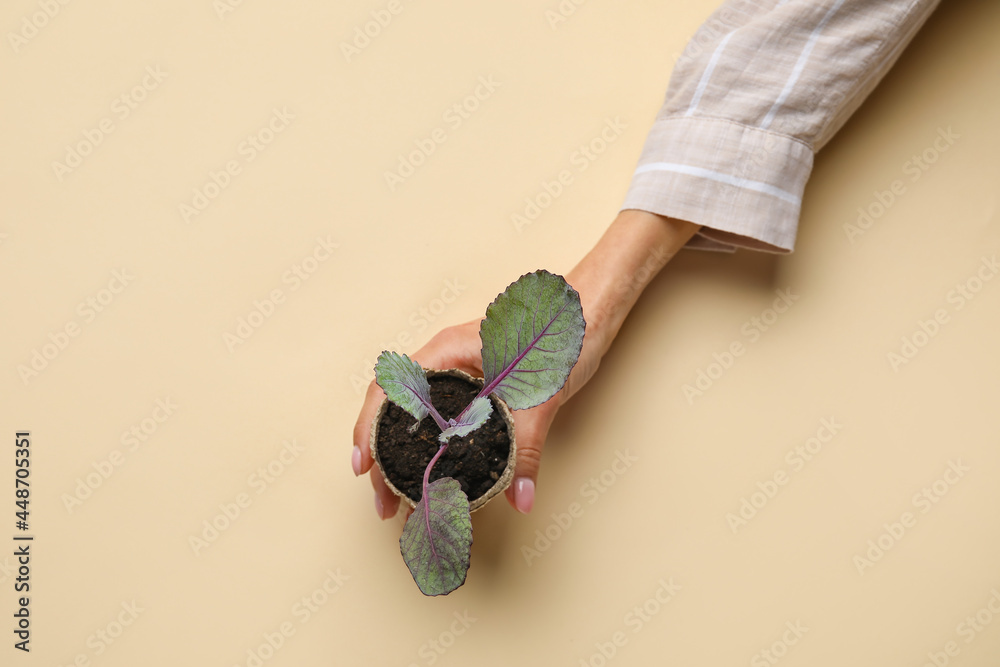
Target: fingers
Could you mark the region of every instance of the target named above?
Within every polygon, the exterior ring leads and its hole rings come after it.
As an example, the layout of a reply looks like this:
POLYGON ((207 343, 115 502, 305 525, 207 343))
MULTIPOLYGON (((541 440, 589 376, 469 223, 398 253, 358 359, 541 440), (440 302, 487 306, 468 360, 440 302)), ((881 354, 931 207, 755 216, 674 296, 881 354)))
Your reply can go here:
POLYGON ((365 400, 354 428, 354 448, 352 454, 352 467, 356 475, 360 475, 366 472, 371 472, 370 477, 375 494, 374 501, 376 512, 383 521, 396 515, 400 500, 386 485, 381 473, 377 468, 373 468, 374 464, 370 448, 370 431, 372 422, 385 395, 380 387, 372 380, 366 395, 365 400))
POLYGON ((442 370, 443 369, 458 368, 476 376, 482 376, 481 343, 479 336, 480 320, 474 320, 463 324, 445 328, 436 334, 419 350, 410 356, 415 361, 425 368, 442 370))
POLYGON ((535 408, 514 412, 515 429, 517 453, 514 479, 511 485, 506 491, 506 497, 513 508, 522 513, 527 514, 532 510, 535 498, 535 492, 542 452, 549 429, 559 405, 554 399, 535 408))
MULTIPOLYGON (((417 352, 408 356, 425 368, 438 369, 458 368, 475 375, 482 375, 481 348, 479 329, 481 318, 463 324, 446 328, 440 331, 417 352)), ((379 470, 375 468, 370 445, 371 425, 386 394, 376 382, 371 381, 353 431, 352 469, 357 476, 369 472, 375 492, 375 509, 382 520, 396 516, 401 500, 387 486, 379 470)), ((404 504, 408 515, 413 511, 408 504, 404 504)))
POLYGON ((373 464, 370 448, 370 431, 372 422, 385 395, 382 390, 373 379, 369 386, 357 421, 355 425, 353 434, 354 446, 352 453, 352 468, 355 475, 360 475, 370 470, 373 464))
MULTIPOLYGON (((430 341, 410 357, 425 368, 441 369, 458 368, 474 374, 482 374, 480 354, 479 319, 464 324, 446 328, 437 333, 430 341)), ((369 386, 353 432, 352 469, 357 476, 369 471, 374 464, 370 448, 370 434, 371 424, 385 396, 384 392, 373 379, 369 386)))
POLYGON ((509 503, 513 508, 523 513, 529 513, 534 505, 536 486, 542 451, 551 425, 560 406, 593 376, 600 363, 600 356, 595 350, 594 343, 589 344, 585 336, 583 350, 564 387, 545 403, 532 409, 513 411, 516 435, 517 459, 514 480, 505 492, 509 503))
POLYGON ((380 518, 384 520, 394 517, 398 510, 400 499, 387 486, 379 470, 374 468, 369 476, 370 476, 375 493, 375 505, 376 511, 380 518))

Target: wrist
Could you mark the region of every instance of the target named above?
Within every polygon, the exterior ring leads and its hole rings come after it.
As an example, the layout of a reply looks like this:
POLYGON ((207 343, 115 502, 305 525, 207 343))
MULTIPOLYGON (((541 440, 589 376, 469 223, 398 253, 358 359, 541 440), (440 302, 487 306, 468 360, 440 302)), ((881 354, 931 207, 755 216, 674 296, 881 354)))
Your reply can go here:
POLYGON ((639 210, 628 209, 620 212, 591 251, 567 274, 566 279, 580 294, 587 326, 587 337, 591 339, 601 357, 606 352, 632 307, 645 287, 698 230, 700 225, 639 210))

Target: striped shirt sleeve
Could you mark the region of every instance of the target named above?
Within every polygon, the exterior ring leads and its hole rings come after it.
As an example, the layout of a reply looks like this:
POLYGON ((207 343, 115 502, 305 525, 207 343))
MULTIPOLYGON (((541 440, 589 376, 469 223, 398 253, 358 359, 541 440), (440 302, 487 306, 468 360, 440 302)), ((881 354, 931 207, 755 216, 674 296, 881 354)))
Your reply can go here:
POLYGON ((728 0, 698 30, 675 65, 663 105, 648 136, 622 208, 643 210, 700 224, 702 228, 686 247, 731 252, 737 247, 784 254, 794 249, 803 191, 812 168, 814 154, 833 136, 881 79, 937 5, 939 0, 728 0))

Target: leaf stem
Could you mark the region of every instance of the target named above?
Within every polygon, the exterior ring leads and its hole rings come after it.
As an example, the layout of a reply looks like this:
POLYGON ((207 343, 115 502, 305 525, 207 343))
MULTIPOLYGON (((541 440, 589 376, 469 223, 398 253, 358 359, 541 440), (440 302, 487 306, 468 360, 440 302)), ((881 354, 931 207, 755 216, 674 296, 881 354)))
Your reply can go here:
POLYGON ((437 453, 432 458, 426 467, 423 479, 423 487, 422 492, 425 497, 429 483, 429 475, 433 467, 447 448, 448 443, 444 443, 440 447, 437 453))
MULTIPOLYGON (((427 530, 429 535, 433 535, 431 528, 430 507, 430 503, 427 495, 429 484, 429 475, 433 467, 448 447, 448 443, 444 443, 440 447, 436 454, 432 457, 425 470, 423 481, 421 501, 423 502, 424 510, 424 518, 427 530)), ((437 553, 434 545, 433 538, 429 542, 433 556, 437 558, 437 553)))
MULTIPOLYGON (((540 332, 503 368, 491 382, 485 384, 481 390, 459 415, 455 421, 459 421, 465 417, 473 402, 479 398, 489 396, 513 371, 528 353, 532 351, 542 338, 550 334, 549 329, 562 314, 569 304, 567 302, 562 305, 556 313, 540 332)), ((576 364, 575 358, 570 367, 576 364)))
POLYGON ((429 414, 430 414, 442 432, 443 431, 450 427, 447 422, 440 414, 433 405, 429 403, 425 404, 428 409, 429 414))

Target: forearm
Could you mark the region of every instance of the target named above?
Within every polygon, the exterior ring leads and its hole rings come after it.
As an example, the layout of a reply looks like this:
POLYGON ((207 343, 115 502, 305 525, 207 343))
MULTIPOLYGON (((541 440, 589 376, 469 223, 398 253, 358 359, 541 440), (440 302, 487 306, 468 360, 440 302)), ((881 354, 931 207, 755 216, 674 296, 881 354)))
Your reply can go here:
POLYGON ((566 276, 567 281, 580 293, 584 316, 587 322, 587 339, 584 345, 593 345, 599 358, 608 350, 629 312, 643 290, 665 265, 699 229, 699 225, 638 210, 623 210, 615 219, 592 250, 566 276))

